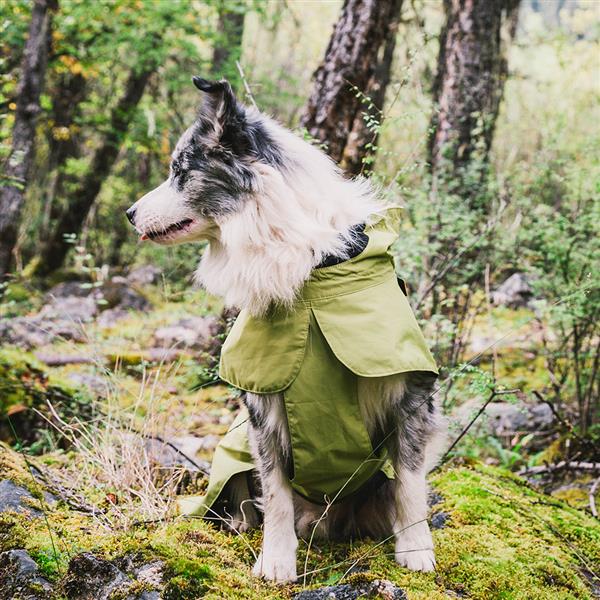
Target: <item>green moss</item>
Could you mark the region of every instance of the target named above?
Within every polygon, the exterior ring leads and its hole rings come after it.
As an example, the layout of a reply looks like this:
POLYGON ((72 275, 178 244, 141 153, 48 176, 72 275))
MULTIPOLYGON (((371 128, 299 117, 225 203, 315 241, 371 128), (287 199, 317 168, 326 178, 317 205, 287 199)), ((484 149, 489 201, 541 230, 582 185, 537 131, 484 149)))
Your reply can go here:
MULTIPOLYGON (((510 599, 592 599, 590 584, 583 572, 596 572, 600 564, 600 524, 590 516, 556 499, 539 493, 510 472, 476 463, 448 465, 432 477, 432 484, 444 499, 434 509, 450 514, 445 528, 433 531, 438 565, 436 573, 414 573, 398 566, 393 559, 393 542, 313 543, 307 557, 307 544, 301 540, 298 558, 298 571, 302 574, 306 560, 308 574, 295 585, 277 586, 255 579, 250 572, 261 542, 260 530, 234 536, 214 529, 212 525, 198 520, 178 520, 122 529, 108 529, 86 514, 75 512, 60 504, 47 509, 46 519, 30 519, 18 514, 0 514, 0 549, 26 547, 47 579, 60 580, 66 572, 71 556, 85 550, 110 560, 133 554, 140 561, 162 560, 165 564, 165 598, 177 599, 196 598, 286 598, 306 587, 313 588, 339 583, 362 583, 377 578, 389 579, 406 591, 410 600, 435 600, 458 594, 477 600, 510 599)), ((5 468, 21 481, 28 476, 14 453, 4 447, 0 455, 0 476, 5 468)))
POLYGON ((57 442, 55 433, 47 423, 53 419, 47 404, 52 405, 61 418, 68 420, 74 416, 81 417, 90 416, 92 410, 91 399, 87 392, 77 389, 48 372, 45 367, 30 354, 16 348, 2 347, 0 351, 0 439, 14 445, 25 446, 31 451, 42 451, 54 446, 57 442))
POLYGON ((163 597, 167 600, 191 600, 203 596, 208 590, 208 584, 214 577, 213 573, 209 566, 197 560, 193 560, 182 557, 178 557, 169 561, 164 573, 164 578, 168 582, 163 593, 163 597))

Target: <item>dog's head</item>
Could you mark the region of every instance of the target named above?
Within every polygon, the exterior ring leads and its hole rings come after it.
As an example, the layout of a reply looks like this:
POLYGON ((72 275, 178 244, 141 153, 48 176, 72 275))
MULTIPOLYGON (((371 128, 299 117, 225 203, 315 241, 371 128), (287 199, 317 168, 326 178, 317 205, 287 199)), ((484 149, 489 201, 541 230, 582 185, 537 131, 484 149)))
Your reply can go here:
POLYGON ((261 164, 276 167, 281 165, 281 155, 277 146, 269 134, 265 122, 258 113, 249 111, 237 101, 228 81, 209 81, 195 76, 192 82, 204 95, 198 118, 180 138, 172 155, 168 179, 136 202, 125 212, 143 240, 149 239, 164 246, 211 238, 217 230, 216 220, 241 208, 248 196, 257 192, 260 187, 261 164))

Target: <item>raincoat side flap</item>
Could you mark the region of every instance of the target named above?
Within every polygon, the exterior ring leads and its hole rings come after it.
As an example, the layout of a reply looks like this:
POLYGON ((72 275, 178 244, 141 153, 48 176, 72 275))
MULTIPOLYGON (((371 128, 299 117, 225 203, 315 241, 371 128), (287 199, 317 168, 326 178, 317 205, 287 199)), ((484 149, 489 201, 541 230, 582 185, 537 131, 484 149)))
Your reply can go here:
POLYGON ((244 407, 238 414, 227 433, 218 444, 213 457, 209 482, 205 496, 182 496, 177 501, 178 511, 184 515, 198 517, 210 516, 209 511, 229 481, 234 475, 248 471, 255 467, 250 453, 247 430, 248 414, 244 407))
POLYGON ((301 305, 290 311, 280 308, 272 310, 267 316, 259 318, 252 317, 247 311, 242 311, 238 317, 222 348, 219 370, 221 379, 240 389, 255 393, 275 393, 283 391, 293 382, 301 367, 304 355, 309 324, 309 313, 307 308, 301 305))
POLYGON ((406 298, 400 289, 394 273, 387 281, 362 290, 313 303, 312 309, 322 332, 337 359, 355 374, 364 377, 381 377, 411 371, 429 371, 437 374, 437 367, 406 298))

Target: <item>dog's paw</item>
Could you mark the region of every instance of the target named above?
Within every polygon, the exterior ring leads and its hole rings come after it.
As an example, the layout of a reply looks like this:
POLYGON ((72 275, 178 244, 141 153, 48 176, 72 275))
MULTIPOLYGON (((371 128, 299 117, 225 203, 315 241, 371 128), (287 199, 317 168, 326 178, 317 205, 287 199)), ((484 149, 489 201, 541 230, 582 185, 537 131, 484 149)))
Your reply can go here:
POLYGON ((434 551, 430 549, 416 550, 412 550, 408 549, 404 551, 400 550, 397 547, 395 554, 396 563, 413 571, 431 572, 435 570, 436 564, 434 551))
POLYGON ((297 577, 296 570, 296 559, 295 554, 289 556, 265 557, 261 551, 252 571, 254 576, 278 583, 286 583, 295 581, 297 577))

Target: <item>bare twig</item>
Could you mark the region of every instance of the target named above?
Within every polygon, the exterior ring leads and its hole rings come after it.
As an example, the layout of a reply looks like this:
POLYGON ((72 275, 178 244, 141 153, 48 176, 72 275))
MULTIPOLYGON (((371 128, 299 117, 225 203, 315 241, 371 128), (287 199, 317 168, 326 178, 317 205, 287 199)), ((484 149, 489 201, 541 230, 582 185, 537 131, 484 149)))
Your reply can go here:
POLYGON ((258 107, 253 95, 250 87, 246 79, 245 74, 241 65, 239 61, 236 60, 236 66, 238 70, 243 83, 246 94, 249 99, 252 103, 254 107, 258 110, 258 107))
POLYGON ((572 436, 582 442, 584 441, 576 432, 572 424, 559 414, 557 409, 551 401, 546 399, 539 391, 533 389, 534 396, 541 402, 549 406, 553 414, 559 422, 561 424, 567 429, 572 436))
POLYGON ((598 518, 598 512, 596 506, 595 499, 595 495, 600 485, 600 477, 598 477, 593 483, 590 489, 589 494, 589 504, 591 513, 594 517, 598 518))
POLYGON ((170 448, 186 460, 202 473, 205 475, 209 475, 209 473, 187 454, 180 450, 176 445, 169 441, 157 435, 143 433, 131 428, 129 429, 133 432, 136 433, 145 439, 155 440, 170 448))
POLYGON ((498 396, 504 395, 515 394, 521 390, 516 389, 509 390, 492 390, 489 396, 476 414, 464 428, 446 451, 442 457, 439 464, 443 464, 447 459, 451 452, 466 434, 472 426, 483 413, 492 400, 498 396))
POLYGON ((49 366, 62 366, 72 364, 93 364, 97 363, 97 358, 84 355, 61 355, 40 353, 36 353, 35 356, 38 360, 49 366))
POLYGON ((525 475, 535 475, 554 472, 563 469, 579 470, 592 471, 600 471, 600 462, 568 461, 561 461, 556 463, 525 468, 517 473, 522 476, 525 475))

